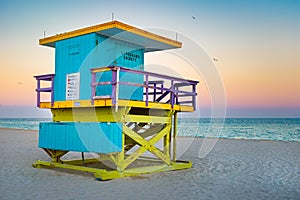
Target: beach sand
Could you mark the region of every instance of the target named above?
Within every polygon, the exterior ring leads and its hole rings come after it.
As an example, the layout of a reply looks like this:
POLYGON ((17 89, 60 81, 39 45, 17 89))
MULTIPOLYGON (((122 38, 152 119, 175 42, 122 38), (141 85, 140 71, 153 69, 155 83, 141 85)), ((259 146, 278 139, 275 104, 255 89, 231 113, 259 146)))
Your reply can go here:
POLYGON ((92 174, 82 173, 68 173, 57 170, 41 169, 33 168, 31 164, 37 159, 49 161, 49 157, 41 150, 37 148, 38 132, 8 129, 0 129, 0 153, 1 163, 0 186, 0 199, 124 199, 240 199, 300 199, 300 143, 294 142, 239 140, 219 139, 212 151, 204 159, 198 156, 203 139, 185 138, 179 138, 179 144, 190 144, 188 150, 182 155, 180 159, 193 161, 193 168, 187 170, 167 172, 106 181, 96 181, 92 174))

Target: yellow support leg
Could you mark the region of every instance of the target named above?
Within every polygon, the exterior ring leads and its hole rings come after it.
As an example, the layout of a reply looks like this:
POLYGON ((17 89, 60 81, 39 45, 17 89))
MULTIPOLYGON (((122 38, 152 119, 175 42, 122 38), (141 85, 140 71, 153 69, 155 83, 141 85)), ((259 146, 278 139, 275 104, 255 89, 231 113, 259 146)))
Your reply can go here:
POLYGON ((168 157, 169 160, 170 158, 170 132, 171 134, 170 130, 164 137, 164 153, 166 157, 168 157))
MULTIPOLYGON (((116 161, 117 170, 122 171, 123 169, 122 165, 123 165, 125 153, 125 135, 126 134, 122 133, 122 151, 118 153, 117 152, 116 161)), ((125 126, 124 124, 123 127, 125 126)))
POLYGON ((52 162, 61 162, 61 159, 59 159, 67 153, 69 152, 67 151, 65 151, 55 150, 43 148, 44 151, 52 158, 52 162))
POLYGON ((174 117, 173 132, 173 161, 175 162, 177 158, 176 157, 176 152, 177 150, 176 151, 177 142, 176 144, 177 132, 177 119, 178 121, 177 116, 177 112, 174 113, 174 117))

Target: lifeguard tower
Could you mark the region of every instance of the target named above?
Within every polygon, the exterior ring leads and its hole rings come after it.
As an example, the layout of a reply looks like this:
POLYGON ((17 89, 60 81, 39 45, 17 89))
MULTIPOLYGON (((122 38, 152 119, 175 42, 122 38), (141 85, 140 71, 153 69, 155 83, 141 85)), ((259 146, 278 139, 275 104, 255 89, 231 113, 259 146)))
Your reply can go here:
POLYGON ((61 168, 91 172, 98 180, 106 180, 148 173, 185 169, 192 167, 191 161, 177 161, 176 154, 177 112, 193 112, 196 108, 196 86, 198 82, 156 73, 144 71, 144 53, 179 48, 183 45, 180 42, 145 31, 117 21, 105 23, 40 39, 38 44, 55 48, 55 74, 51 74, 35 76, 37 83, 37 107, 51 110, 54 122, 40 123, 38 147, 42 149, 51 157, 52 161, 35 161, 33 167, 61 168), (80 152, 78 159, 64 160, 63 156, 69 152, 80 152), (42 102, 43 92, 51 93, 51 99, 47 102, 42 102), (95 153, 96 157, 84 158, 87 152, 95 153), (43 87, 43 82, 48 82, 51 87, 43 87), (112 163, 109 167, 100 164, 104 162, 112 163))

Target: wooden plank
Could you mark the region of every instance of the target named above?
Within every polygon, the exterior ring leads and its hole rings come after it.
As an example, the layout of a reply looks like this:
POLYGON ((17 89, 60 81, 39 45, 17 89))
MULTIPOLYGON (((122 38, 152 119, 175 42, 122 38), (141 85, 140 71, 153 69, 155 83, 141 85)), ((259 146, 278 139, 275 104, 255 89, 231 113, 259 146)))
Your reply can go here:
POLYGON ((142 115, 127 115, 125 116, 124 117, 124 121, 127 122, 133 122, 150 123, 160 123, 167 124, 171 123, 171 121, 170 117, 151 116, 150 114, 150 116, 142 115))
MULTIPOLYGON (((80 108, 89 107, 95 108, 100 107, 109 107, 114 106, 111 99, 96 99, 98 100, 94 100, 94 105, 91 104, 91 100, 66 101, 55 101, 52 107, 50 102, 41 102, 40 107, 41 108, 49 108, 53 109, 60 108, 67 108, 82 107, 80 108)), ((194 110, 193 106, 183 105, 174 105, 173 109, 172 107, 171 109, 171 104, 155 102, 149 102, 147 107, 145 104, 145 101, 141 101, 125 100, 119 99, 118 104, 119 108, 122 107, 132 107, 156 109, 169 110, 173 110, 183 112, 194 112, 194 110)))

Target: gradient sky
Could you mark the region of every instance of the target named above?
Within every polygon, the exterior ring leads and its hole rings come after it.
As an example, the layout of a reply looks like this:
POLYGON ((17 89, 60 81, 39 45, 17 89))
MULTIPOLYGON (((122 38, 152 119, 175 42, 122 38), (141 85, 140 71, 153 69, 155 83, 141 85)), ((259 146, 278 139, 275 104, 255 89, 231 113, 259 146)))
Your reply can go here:
MULTIPOLYGON (((54 71, 54 49, 40 46, 38 44, 38 39, 43 37, 44 30, 47 36, 109 21, 113 11, 115 19, 140 28, 162 28, 176 31, 190 38, 201 46, 209 56, 219 59, 215 64, 222 78, 226 94, 228 117, 300 117, 300 0, 253 0, 249 1, 231 0, 181 1, 180 3, 175 1, 70 1, 25 1, 5 0, 0 2, 0 25, 1 29, 0 46, 0 90, 1 94, 0 103, 0 117, 32 117, 51 116, 49 111, 41 111, 35 107, 35 91, 36 83, 32 75, 51 73, 54 71)), ((210 86, 203 84, 199 86, 203 91, 199 98, 200 109, 206 110, 210 107, 208 91, 210 86)), ((145 60, 151 60, 151 55, 145 60)), ((164 56, 159 57, 163 60, 164 56)))

